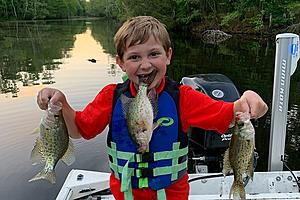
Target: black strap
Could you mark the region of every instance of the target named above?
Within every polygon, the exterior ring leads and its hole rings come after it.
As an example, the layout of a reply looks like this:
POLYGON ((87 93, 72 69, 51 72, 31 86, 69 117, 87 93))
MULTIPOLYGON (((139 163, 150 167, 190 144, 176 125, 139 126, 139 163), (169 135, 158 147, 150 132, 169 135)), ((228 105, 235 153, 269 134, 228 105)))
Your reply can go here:
POLYGON ((153 177, 154 177, 153 168, 137 168, 139 169, 135 169, 134 172, 134 176, 138 177, 138 178, 153 177), (139 171, 141 173, 136 173, 139 171))
POLYGON ((146 162, 154 162, 154 154, 149 152, 146 152, 142 154, 136 154, 135 158, 135 162, 143 162, 141 163, 146 162))
MULTIPOLYGON (((181 117, 180 116, 179 104, 180 106, 180 92, 179 88, 181 84, 178 83, 166 77, 166 81, 164 90, 171 96, 176 104, 177 108, 177 113, 178 119, 180 122, 181 117)), ((188 138, 187 133, 183 133, 181 124, 179 121, 178 134, 178 140, 180 143, 180 148, 184 148, 184 147, 188 146, 188 138)), ((180 162, 182 161, 181 159, 180 162)))

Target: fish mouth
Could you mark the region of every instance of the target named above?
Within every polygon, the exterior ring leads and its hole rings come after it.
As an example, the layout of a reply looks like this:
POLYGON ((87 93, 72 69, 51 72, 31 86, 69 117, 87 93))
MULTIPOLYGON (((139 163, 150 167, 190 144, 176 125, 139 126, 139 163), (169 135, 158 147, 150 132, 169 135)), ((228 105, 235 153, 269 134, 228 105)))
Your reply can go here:
POLYGON ((139 79, 139 83, 144 83, 148 85, 150 85, 153 81, 157 73, 157 70, 153 70, 151 73, 147 74, 143 74, 137 75, 139 79))

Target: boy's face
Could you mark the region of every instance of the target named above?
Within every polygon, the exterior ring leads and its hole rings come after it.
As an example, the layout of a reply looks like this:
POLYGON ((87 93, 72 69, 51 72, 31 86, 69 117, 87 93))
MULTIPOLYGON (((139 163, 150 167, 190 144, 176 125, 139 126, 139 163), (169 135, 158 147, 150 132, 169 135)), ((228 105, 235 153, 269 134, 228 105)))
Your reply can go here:
POLYGON ((166 73, 166 69, 170 62, 172 54, 172 50, 170 47, 166 53, 161 43, 155 40, 152 35, 145 43, 131 46, 127 48, 124 52, 123 59, 117 56, 116 61, 123 71, 127 73, 128 77, 134 84, 137 89, 138 87, 139 81, 145 82, 149 85, 147 90, 151 90, 153 88, 157 88, 160 84, 166 73))

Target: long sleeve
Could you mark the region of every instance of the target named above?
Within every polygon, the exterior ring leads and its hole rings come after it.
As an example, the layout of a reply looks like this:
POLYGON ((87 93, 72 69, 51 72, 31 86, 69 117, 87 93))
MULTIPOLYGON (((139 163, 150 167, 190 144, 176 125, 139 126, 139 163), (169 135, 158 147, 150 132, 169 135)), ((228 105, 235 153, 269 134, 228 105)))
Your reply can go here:
POLYGON ((180 113, 183 131, 187 132, 190 126, 195 127, 201 128, 207 130, 212 130, 216 131, 220 133, 224 133, 228 128, 233 116, 233 103, 231 102, 217 101, 206 95, 200 92, 195 90, 189 86, 184 85, 180 87, 180 113))
POLYGON ((96 136, 101 133, 110 122, 111 118, 113 98, 114 90, 116 85, 114 84, 110 84, 103 88, 97 95, 94 100, 85 107, 83 111, 78 111, 76 112, 75 121, 78 129, 82 137, 86 139, 90 139, 96 136))

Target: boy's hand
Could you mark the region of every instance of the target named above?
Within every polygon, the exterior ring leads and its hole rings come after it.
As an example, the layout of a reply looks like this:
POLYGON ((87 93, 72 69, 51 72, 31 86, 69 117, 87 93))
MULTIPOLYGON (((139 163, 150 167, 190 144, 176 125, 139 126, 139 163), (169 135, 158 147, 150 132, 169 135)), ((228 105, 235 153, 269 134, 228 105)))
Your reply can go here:
POLYGON ((73 138, 81 138, 81 135, 78 130, 75 121, 75 117, 76 113, 70 105, 69 105, 65 96, 60 90, 52 88, 44 88, 38 92, 37 99, 37 103, 39 107, 43 110, 46 110, 48 107, 48 102, 53 103, 51 104, 57 105, 59 102, 62 103, 62 110, 63 116, 67 126, 69 136, 73 138))
POLYGON ((48 102, 51 101, 51 103, 55 104, 58 102, 60 102, 64 104, 66 100, 65 96, 62 92, 57 89, 51 88, 44 88, 38 92, 37 99, 37 103, 39 107, 43 110, 46 110, 48 107, 48 102))
POLYGON ((258 94, 252 91, 249 90, 244 92, 240 99, 234 102, 234 113, 239 112, 249 112, 251 117, 252 118, 256 119, 261 117, 267 113, 268 107, 267 105, 258 94))

